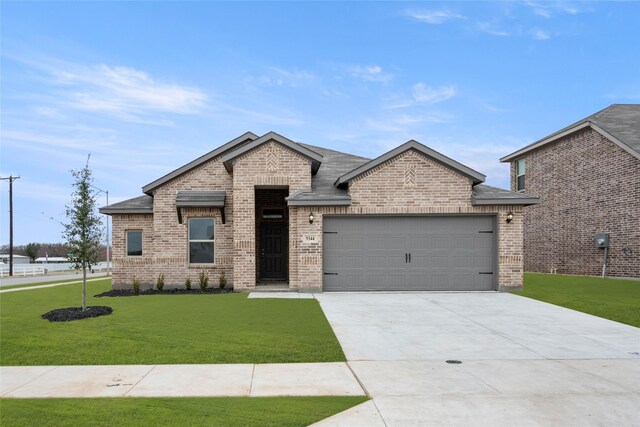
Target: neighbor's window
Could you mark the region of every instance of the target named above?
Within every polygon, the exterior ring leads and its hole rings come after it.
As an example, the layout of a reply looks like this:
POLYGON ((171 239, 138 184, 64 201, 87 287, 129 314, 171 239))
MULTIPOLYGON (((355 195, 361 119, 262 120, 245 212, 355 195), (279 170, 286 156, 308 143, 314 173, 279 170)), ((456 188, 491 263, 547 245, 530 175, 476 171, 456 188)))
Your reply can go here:
POLYGON ((214 263, 214 218, 189 218, 189 263, 214 263))
POLYGON ((127 256, 142 256, 142 231, 138 230, 132 230, 126 232, 126 240, 127 256))
POLYGON ((525 159, 521 159, 516 161, 516 187, 517 191, 520 191, 525 189, 525 165, 526 167, 525 159))

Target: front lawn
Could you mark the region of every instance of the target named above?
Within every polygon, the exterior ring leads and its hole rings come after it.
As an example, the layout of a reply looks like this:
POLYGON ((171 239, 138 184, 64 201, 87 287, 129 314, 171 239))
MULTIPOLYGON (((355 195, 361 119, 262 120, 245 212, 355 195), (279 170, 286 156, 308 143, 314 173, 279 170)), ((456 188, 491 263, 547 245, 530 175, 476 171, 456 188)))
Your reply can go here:
POLYGON ((524 273, 524 289, 513 293, 520 295, 576 310, 634 326, 640 327, 640 281, 577 276, 524 273))
POLYGON ((91 296, 110 289, 110 279, 88 283, 88 305, 106 305, 113 308, 113 315, 64 323, 52 323, 39 316, 55 308, 79 306, 81 301, 81 284, 1 294, 0 300, 0 364, 4 366, 34 365, 119 364, 194 364, 217 363, 280 363, 345 361, 345 356, 317 301, 313 299, 248 299, 246 294, 161 295, 95 298, 91 296))
POLYGON ((360 397, 279 397, 257 398, 109 398, 65 399, 0 399, 0 424, 7 427, 32 426, 155 426, 306 426, 368 400, 366 396, 360 397))

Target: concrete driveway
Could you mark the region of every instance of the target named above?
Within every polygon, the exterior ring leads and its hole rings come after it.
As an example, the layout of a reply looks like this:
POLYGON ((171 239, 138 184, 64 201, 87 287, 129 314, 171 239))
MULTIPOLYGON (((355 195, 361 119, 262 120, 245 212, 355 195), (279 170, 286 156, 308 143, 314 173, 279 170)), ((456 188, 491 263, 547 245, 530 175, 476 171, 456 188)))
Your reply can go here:
POLYGON ((371 425, 373 419, 386 426, 428 425, 640 425, 640 329, 511 294, 485 293, 327 293, 316 295, 343 348, 351 368, 374 401, 327 420, 322 425, 371 425), (462 364, 447 364, 446 360, 459 360, 462 364))

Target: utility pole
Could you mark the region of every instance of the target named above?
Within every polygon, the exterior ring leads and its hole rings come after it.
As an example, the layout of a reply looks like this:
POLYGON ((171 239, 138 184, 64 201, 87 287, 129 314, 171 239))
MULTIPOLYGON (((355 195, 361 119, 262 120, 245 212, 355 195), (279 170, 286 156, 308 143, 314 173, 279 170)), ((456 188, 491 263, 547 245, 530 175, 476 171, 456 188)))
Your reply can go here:
POLYGON ((15 177, 11 175, 7 178, 0 178, 0 180, 9 180, 9 209, 10 221, 9 244, 9 277, 13 276, 13 208, 12 193, 13 195, 12 187, 13 181, 20 178, 20 176, 15 177))

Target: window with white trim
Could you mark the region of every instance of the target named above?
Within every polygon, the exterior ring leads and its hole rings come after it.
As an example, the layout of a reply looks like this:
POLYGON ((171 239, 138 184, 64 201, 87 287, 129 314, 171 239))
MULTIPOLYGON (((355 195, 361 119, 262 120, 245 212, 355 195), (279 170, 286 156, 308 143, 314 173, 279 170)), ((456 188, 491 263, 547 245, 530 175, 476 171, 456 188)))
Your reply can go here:
POLYGON ((127 256, 142 256, 143 245, 142 244, 142 236, 143 234, 141 230, 128 230, 126 233, 126 244, 127 256))
POLYGON ((525 159, 521 159, 516 161, 516 189, 517 191, 521 191, 525 189, 525 169, 526 163, 525 159))
POLYGON ((214 263, 215 242, 214 239, 215 226, 213 218, 190 218, 188 222, 189 254, 189 263, 214 263))

